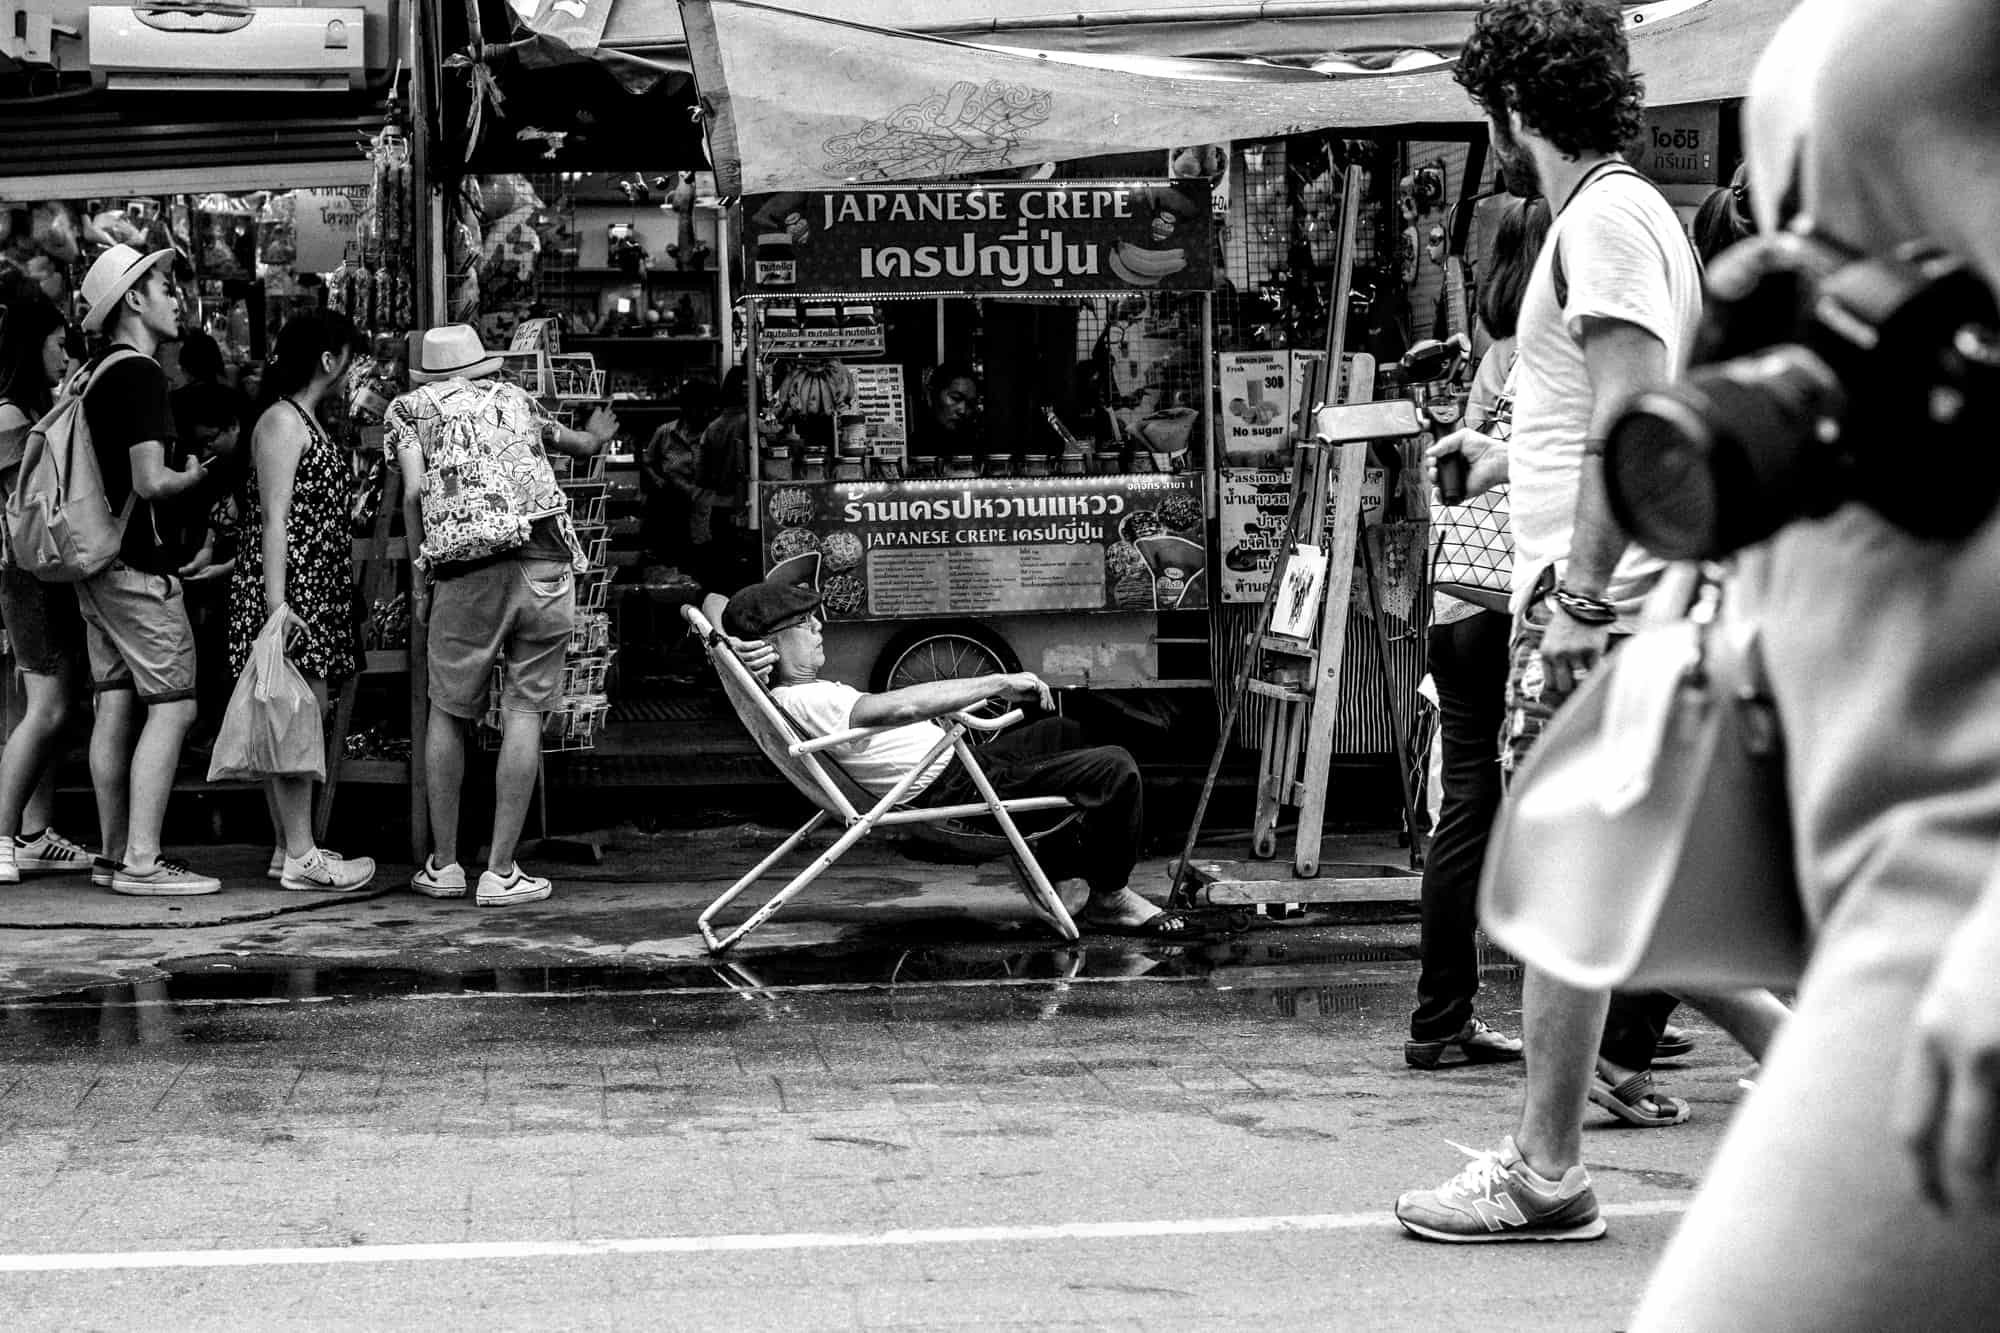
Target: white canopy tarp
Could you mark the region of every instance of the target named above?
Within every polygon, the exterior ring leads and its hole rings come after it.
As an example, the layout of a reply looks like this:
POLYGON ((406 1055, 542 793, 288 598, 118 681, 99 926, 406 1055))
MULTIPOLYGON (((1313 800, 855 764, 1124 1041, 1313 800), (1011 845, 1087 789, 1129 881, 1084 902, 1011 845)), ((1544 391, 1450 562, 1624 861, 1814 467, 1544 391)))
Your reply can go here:
MULTIPOLYGON (((804 190, 1001 171, 1078 158, 1167 148, 1182 143, 1262 138, 1329 128, 1364 129, 1477 122, 1482 116, 1451 78, 1448 60, 1416 72, 1332 73, 1252 62, 1055 52, 956 41, 801 13, 752 0, 680 0, 720 190, 726 194, 804 190)), ((1635 67, 1646 77, 1649 105, 1707 102, 1742 95, 1756 57, 1790 5, 1789 0, 1664 0, 1626 10, 1635 67)))

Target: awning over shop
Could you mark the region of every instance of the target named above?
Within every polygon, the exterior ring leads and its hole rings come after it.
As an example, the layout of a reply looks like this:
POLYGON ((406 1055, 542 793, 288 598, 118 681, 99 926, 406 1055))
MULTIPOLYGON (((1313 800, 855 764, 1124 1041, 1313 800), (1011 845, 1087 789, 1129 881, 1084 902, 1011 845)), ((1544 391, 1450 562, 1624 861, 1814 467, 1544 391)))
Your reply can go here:
MULTIPOLYGON (((1450 75, 1449 60, 1391 62, 1380 73, 1354 69, 1351 61, 1320 62, 1320 69, 1257 62, 1041 50, 916 34, 744 0, 680 0, 720 188, 726 194, 808 189, 1028 168, 1040 163, 1206 142, 1269 137, 1325 128, 1367 129, 1477 122, 1481 116, 1450 75)), ((1649 105, 1673 105, 1741 97, 1757 54, 1790 6, 1785 0, 1665 0, 1626 10, 1635 66, 1646 78, 1649 105)), ((1454 6, 1469 25, 1471 6, 1454 6)))
MULTIPOLYGON (((1099 55, 1260 60, 1303 67, 1333 55, 1374 56, 1412 48, 1447 54, 1457 49, 1483 0, 1267 0, 1263 3, 1219 3, 1215 0, 1136 0, 1098 9, 1064 9, 1050 0, 787 0, 785 8, 812 16, 964 41, 1099 55)), ((690 70, 686 32, 676 0, 514 0, 513 9, 522 26, 539 40, 537 59, 558 60, 557 47, 585 55, 594 50, 651 61, 664 73, 690 70)))

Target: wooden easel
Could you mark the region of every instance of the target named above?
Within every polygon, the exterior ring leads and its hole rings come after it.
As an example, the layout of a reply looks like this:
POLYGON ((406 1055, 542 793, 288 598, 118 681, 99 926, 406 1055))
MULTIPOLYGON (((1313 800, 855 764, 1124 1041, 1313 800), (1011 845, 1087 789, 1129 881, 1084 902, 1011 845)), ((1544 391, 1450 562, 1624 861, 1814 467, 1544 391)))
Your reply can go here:
MULTIPOLYGON (((1367 464, 1366 440, 1417 435, 1422 425, 1408 400, 1373 401, 1374 361, 1363 354, 1352 358, 1344 386, 1338 374, 1345 342, 1361 186, 1361 169, 1349 167, 1344 182, 1342 220, 1327 349, 1320 373, 1329 380, 1303 394, 1286 531, 1257 622, 1226 707, 1218 740, 1181 856, 1175 864, 1170 902, 1187 906, 1199 895, 1216 904, 1338 901, 1349 879, 1380 880, 1380 866, 1310 891, 1298 881, 1318 876, 1346 635, 1361 526, 1361 488, 1367 464), (1259 860, 1276 856, 1278 819, 1286 806, 1298 810, 1292 880, 1256 874, 1237 863, 1195 864, 1192 859, 1210 797, 1244 697, 1255 694, 1266 703, 1259 732, 1260 768, 1251 852, 1259 860), (1305 640, 1271 632, 1285 562, 1300 544, 1321 546, 1328 561, 1315 633, 1305 640)), ((1392 700, 1386 650, 1381 662, 1385 700, 1392 700)), ((1403 736, 1397 728, 1398 766, 1407 770, 1403 736)), ((1412 819, 1407 771, 1403 777, 1405 818, 1412 819)), ((1371 561, 1368 594, 1380 622, 1371 561)))

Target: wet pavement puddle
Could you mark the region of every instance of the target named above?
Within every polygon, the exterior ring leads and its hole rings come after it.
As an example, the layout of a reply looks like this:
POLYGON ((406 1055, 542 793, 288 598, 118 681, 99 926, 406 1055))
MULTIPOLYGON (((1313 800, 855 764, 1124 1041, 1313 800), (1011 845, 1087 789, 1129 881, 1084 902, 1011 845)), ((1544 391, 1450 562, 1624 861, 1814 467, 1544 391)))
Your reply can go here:
MULTIPOLYGON (((1119 941, 1024 947, 1017 942, 855 943, 662 965, 427 966, 311 963, 282 957, 232 956, 185 960, 159 978, 89 987, 38 997, 0 1001, 0 1024, 15 1040, 56 1045, 93 1038, 122 1011, 190 1017, 244 1010, 301 1009, 386 1002, 632 1005, 640 1002, 795 1001, 817 996, 949 993, 958 1018, 1010 1020, 1053 997, 1073 1007, 1095 989, 1140 985, 1196 992, 1235 993, 1232 999, 1274 1018, 1322 1017, 1406 1008, 1417 979, 1416 949, 1369 930, 1294 928, 1250 932, 1214 941, 1165 944, 1119 941)), ((1480 956, 1482 982, 1505 993, 1518 989, 1519 967, 1499 950, 1484 946, 1480 956)), ((131 1024, 138 1045, 157 1024, 141 1021, 131 1024)))

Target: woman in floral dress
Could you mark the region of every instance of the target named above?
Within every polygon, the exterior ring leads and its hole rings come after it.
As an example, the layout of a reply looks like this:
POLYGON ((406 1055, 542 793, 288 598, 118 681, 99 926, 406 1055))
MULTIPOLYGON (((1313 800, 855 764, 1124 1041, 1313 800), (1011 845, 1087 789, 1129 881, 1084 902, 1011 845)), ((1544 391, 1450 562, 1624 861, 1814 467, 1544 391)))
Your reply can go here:
MULTIPOLYGON (((342 314, 328 312, 295 317, 281 329, 265 374, 264 403, 251 442, 251 469, 243 507, 239 557, 232 581, 229 631, 231 670, 240 677, 257 636, 274 615, 280 621, 288 655, 312 685, 324 717, 329 683, 345 679, 359 669, 353 634, 348 457, 323 430, 315 413, 325 395, 344 380, 358 339, 352 323, 342 314)), ((274 775, 266 783, 278 841, 269 872, 285 889, 346 891, 363 888, 375 874, 372 858, 341 858, 316 846, 311 829, 312 780, 306 776, 274 775)))

